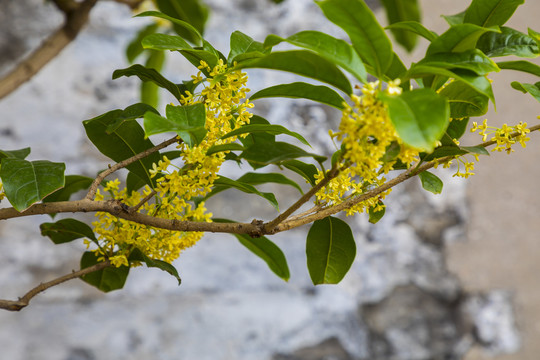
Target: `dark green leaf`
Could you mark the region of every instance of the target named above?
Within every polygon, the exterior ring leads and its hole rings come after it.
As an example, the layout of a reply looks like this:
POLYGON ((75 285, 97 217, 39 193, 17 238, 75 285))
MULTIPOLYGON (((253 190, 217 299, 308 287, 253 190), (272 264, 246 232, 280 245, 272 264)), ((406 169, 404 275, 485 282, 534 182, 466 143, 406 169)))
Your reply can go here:
MULTIPOLYGON (((205 50, 193 49, 188 50, 180 50, 181 54, 196 67, 199 67, 202 61, 206 62, 212 69, 217 65, 219 57, 213 53, 205 50)), ((200 70, 207 76, 209 76, 209 72, 205 69, 200 70)))
POLYGON ((490 28, 486 28, 471 24, 459 24, 453 26, 441 35, 430 44, 425 55, 430 55, 438 53, 459 52, 474 49, 479 38, 487 32, 499 32, 498 27, 490 28))
POLYGON ((306 245, 307 265, 312 281, 314 285, 323 284, 336 284, 341 281, 350 268, 356 255, 356 246, 352 232, 349 226, 343 221, 334 217, 329 217, 315 221, 311 227, 308 233, 306 245))
POLYGON ((528 93, 532 95, 536 100, 540 102, 540 82, 538 82, 534 84, 520 83, 515 81, 511 83, 511 85, 514 89, 521 91, 524 93, 528 93))
POLYGON ((39 201, 56 190, 64 186, 64 178, 65 164, 52 162, 43 160, 30 162, 26 160, 15 158, 4 158, 1 165, 0 172, 4 190, 7 198, 15 209, 20 212, 25 210, 33 204, 39 201))
POLYGON ((295 172, 304 178, 310 185, 315 186, 316 183, 315 176, 318 172, 317 167, 312 164, 308 164, 298 160, 287 160, 289 161, 284 161, 279 164, 292 171, 295 172))
POLYGON ((540 77, 540 66, 525 60, 520 60, 516 61, 498 62, 497 64, 500 69, 504 69, 520 71, 532 74, 540 77))
POLYGON ((442 96, 447 97, 450 107, 450 117, 455 119, 469 117, 480 116, 486 113, 488 109, 489 98, 468 85, 460 81, 453 81, 444 87, 439 93, 442 96))
POLYGON ((365 63, 370 65, 374 70, 374 75, 379 78, 384 74, 392 62, 393 55, 392 44, 372 12, 363 0, 325 0, 317 2, 325 16, 332 22, 339 26, 348 34, 355 49, 365 63))
MULTIPOLYGON (((118 267, 110 266, 100 270, 92 272, 81 277, 82 280, 104 292, 108 292, 123 288, 129 273, 129 267, 125 266, 118 267)), ((81 269, 84 269, 92 266, 98 264, 98 257, 95 253, 86 251, 82 256, 80 265, 81 269)))
POLYGON ((428 191, 433 193, 434 194, 440 194, 442 191, 443 186, 443 182, 435 175, 427 171, 423 171, 425 172, 420 172, 418 175, 421 181, 422 185, 423 188, 428 191))
POLYGON ((293 50, 271 53, 260 58, 238 64, 236 68, 261 68, 285 71, 312 78, 332 85, 348 94, 352 94, 352 89, 348 80, 342 72, 338 69, 336 65, 317 54, 310 51, 300 50, 293 50))
POLYGON ((179 50, 191 49, 192 47, 182 38, 178 36, 169 35, 163 34, 151 34, 142 39, 142 45, 145 49, 162 50, 168 50, 172 51, 179 50))
POLYGON ((303 193, 302 189, 297 183, 293 181, 281 174, 277 173, 257 173, 249 172, 240 177, 238 181, 246 184, 257 185, 267 183, 274 183, 286 185, 289 185, 295 188, 301 193, 303 193))
POLYGON ((446 134, 452 139, 459 139, 462 137, 466 130, 469 120, 468 116, 462 119, 455 118, 451 121, 446 131, 446 134))
POLYGON ((222 191, 232 188, 239 190, 246 193, 255 194, 264 198, 271 203, 274 208, 279 212, 279 206, 274 194, 270 193, 264 193, 259 191, 253 186, 247 183, 242 182, 238 180, 234 180, 223 176, 219 176, 214 182, 214 187, 212 191, 206 198, 209 198, 222 191))
POLYGON ((143 187, 147 183, 138 176, 132 172, 129 172, 126 178, 126 185, 127 193, 130 194, 134 191, 136 191, 143 187))
POLYGON ((209 9, 208 8, 203 1, 197 0, 156 0, 156 3, 160 11, 176 19, 182 20, 192 25, 199 33, 195 33, 191 28, 186 28, 183 24, 173 23, 175 32, 185 38, 194 43, 199 43, 201 35, 204 31, 205 24, 208 18, 209 9))
POLYGON ((367 83, 367 76, 365 67, 357 52, 350 44, 343 40, 335 38, 327 34, 316 31, 302 31, 285 39, 275 35, 269 35, 265 41, 265 46, 273 46, 283 41, 314 51, 327 60, 341 67, 352 74, 361 82, 367 83))
POLYGON ((23 160, 30 154, 31 150, 29 147, 25 148, 16 150, 0 150, 0 163, 2 159, 8 158, 12 158, 19 159, 23 160))
MULTIPOLYGON (((386 11, 388 22, 390 24, 406 21, 420 21, 420 12, 417 0, 381 0, 382 3, 386 11)), ((391 30, 397 42, 403 46, 409 53, 415 47, 417 39, 415 34, 408 31, 404 31, 398 28, 393 28, 391 30)))
POLYGON ((75 219, 67 218, 58 221, 54 223, 44 223, 40 225, 41 235, 49 237, 55 244, 60 244, 69 242, 81 238, 88 238, 97 243, 97 240, 91 227, 84 223, 75 219))
POLYGON ((94 180, 89 177, 77 175, 66 175, 65 178, 65 182, 64 186, 60 189, 52 193, 43 199, 43 202, 51 202, 66 201, 70 200, 71 195, 79 191, 88 189, 94 180))
POLYGON ((431 42, 435 40, 438 36, 436 33, 426 28, 420 23, 416 21, 403 21, 401 22, 394 23, 386 27, 386 29, 394 30, 398 30, 409 31, 419 35, 431 42))
POLYGON ((484 147, 480 146, 463 146, 460 148, 470 153, 475 153, 481 155, 488 155, 489 157, 489 153, 484 147))
MULTIPOLYGON (((97 117, 83 122, 88 137, 101 153, 115 161, 119 162, 134 156, 154 146, 150 140, 146 138, 144 131, 140 125, 135 121, 130 121, 122 123, 115 131, 109 134, 107 132, 108 127, 116 121, 122 110, 114 110, 97 117)), ((155 152, 131 164, 126 167, 129 171, 133 172, 153 188, 154 182, 150 176, 149 169, 151 169, 153 163, 157 163, 160 159, 159 153, 155 152)))
MULTIPOLYGON (((373 207, 369 208, 369 222, 373 224, 375 224, 382 219, 382 218, 385 214, 386 207, 384 207, 380 210, 375 211, 375 209, 376 208, 373 207)), ((379 200, 379 204, 383 205, 381 200, 380 202, 379 200)))
POLYGON ((203 102, 198 104, 182 106, 167 105, 166 110, 166 114, 167 118, 162 117, 153 113, 146 113, 144 117, 144 123, 145 131, 147 136, 167 132, 176 132, 183 141, 190 147, 196 146, 203 140, 206 135, 207 131, 205 127, 206 117, 206 111, 203 102))
POLYGON ((531 58, 537 57, 539 53, 539 47, 535 39, 525 34, 511 28, 505 27, 501 27, 501 33, 496 33, 492 32, 486 33, 480 37, 477 44, 477 48, 490 57, 495 57, 512 55, 531 58))
POLYGON ((154 11, 147 11, 140 14, 137 14, 136 17, 149 17, 147 16, 162 18, 171 21, 175 26, 177 32, 183 32, 180 35, 197 45, 201 45, 203 40, 202 36, 198 30, 194 26, 187 22, 182 20, 177 19, 160 12, 154 11), (180 29, 186 30, 184 31, 180 31, 180 29))
POLYGON ((126 56, 129 63, 133 63, 133 62, 144 50, 141 44, 142 40, 147 36, 151 34, 156 32, 158 25, 155 23, 147 26, 143 28, 138 32, 136 36, 128 45, 126 49, 126 56))
MULTIPOLYGON (((239 139, 246 148, 251 146, 261 141, 266 142, 275 142, 275 135, 268 133, 260 132, 255 133, 251 133, 244 137, 240 137, 239 139)), ((269 121, 258 115, 253 115, 250 120, 250 124, 253 125, 258 124, 262 124, 269 125, 269 121)))
POLYGON ((299 134, 295 132, 291 131, 280 125, 252 124, 248 124, 250 125, 245 125, 228 133, 221 137, 221 139, 224 139, 243 134, 249 133, 251 134, 260 132, 275 135, 283 134, 288 135, 294 137, 300 141, 304 144, 310 146, 306 139, 299 134))
POLYGON ((140 79, 145 82, 149 81, 154 83, 158 86, 167 89, 176 99, 180 100, 181 93, 177 85, 171 82, 162 76, 159 72, 154 69, 145 67, 139 64, 135 64, 127 68, 114 71, 113 76, 113 80, 123 76, 136 76, 140 79))
POLYGON ((398 96, 394 96, 383 94, 380 95, 383 101, 387 104, 390 117, 401 139, 407 144, 415 148, 429 152, 432 151, 436 143, 441 137, 448 126, 449 116, 449 106, 447 100, 439 96, 435 91, 428 89, 418 89, 409 92, 405 92, 398 96))
POLYGON ((260 168, 270 164, 278 164, 283 161, 295 159, 301 157, 312 157, 318 161, 324 161, 325 157, 315 154, 306 152, 306 151, 291 144, 283 142, 270 142, 262 140, 249 147, 240 154, 240 157, 248 161, 254 169, 260 168))
POLYGON ((228 144, 214 145, 207 150, 206 155, 208 156, 215 153, 226 151, 242 151, 245 149, 242 145, 235 143, 230 143, 228 144))
POLYGON ((181 279, 176 268, 171 264, 161 260, 157 259, 153 259, 147 256, 139 249, 135 248, 131 253, 129 257, 129 262, 136 261, 145 263, 149 268, 153 267, 159 269, 168 273, 177 279, 179 285, 181 285, 181 279))
POLYGON ((450 156, 462 155, 468 153, 469 151, 463 149, 456 145, 452 142, 451 144, 438 147, 430 154, 429 154, 422 158, 423 161, 430 161, 436 159, 445 157, 450 156))
POLYGON ((236 31, 231 34, 230 41, 230 51, 228 55, 227 62, 228 65, 233 65, 234 62, 239 55, 254 53, 258 53, 262 56, 270 51, 270 49, 265 49, 264 45, 260 42, 256 41, 247 35, 239 31, 236 31))
POLYGON ((473 0, 471 4, 466 11, 464 17, 464 22, 486 27, 503 25, 513 14, 519 5, 523 4, 525 0, 473 0))
POLYGON ((332 106, 339 109, 343 109, 345 101, 337 92, 325 86, 317 86, 302 82, 296 82, 289 84, 283 84, 274 86, 261 90, 250 96, 250 100, 254 100, 262 98, 275 97, 303 98, 315 101, 332 106))
POLYGON ((152 112, 159 115, 158 111, 154 107, 149 105, 145 103, 138 103, 128 107, 118 114, 114 122, 109 125, 106 130, 107 134, 110 134, 117 130, 124 121, 128 121, 137 119, 143 117, 146 112, 152 112))
POLYGON ((462 69, 469 70, 479 75, 486 75, 492 72, 497 72, 500 70, 493 60, 492 60, 478 49, 473 49, 462 52, 451 52, 445 53, 441 52, 426 56, 425 58, 418 62, 418 66, 425 66, 440 67, 448 69, 462 69))

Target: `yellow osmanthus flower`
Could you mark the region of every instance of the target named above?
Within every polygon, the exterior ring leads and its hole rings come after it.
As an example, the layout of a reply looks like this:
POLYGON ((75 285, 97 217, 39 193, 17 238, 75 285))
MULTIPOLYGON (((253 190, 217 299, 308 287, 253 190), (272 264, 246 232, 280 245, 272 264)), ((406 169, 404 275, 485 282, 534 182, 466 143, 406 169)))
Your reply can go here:
MULTIPOLYGON (((403 143, 392 123, 386 107, 383 102, 378 99, 379 82, 367 83, 363 88, 361 96, 352 95, 352 107, 347 104, 343 110, 339 131, 335 133, 330 132, 331 136, 342 142, 343 153, 338 176, 330 181, 327 185, 316 194, 317 201, 331 205, 338 204, 350 198, 358 196, 373 188, 382 185, 386 180, 384 175, 390 171, 398 160, 408 167, 418 159, 419 151, 403 143)), ((366 200, 347 210, 347 216, 373 207, 380 211, 380 202, 391 190, 387 190, 377 197, 366 200)), ((389 94, 400 94, 402 90, 399 86, 399 81, 389 83, 385 91, 389 94)), ((318 182, 324 178, 324 174, 320 171, 316 178, 318 182)))
MULTIPOLYGON (((199 68, 207 70, 212 77, 201 81, 205 87, 199 94, 186 93, 181 99, 181 106, 204 103, 206 110, 206 138, 196 146, 190 147, 183 143, 179 145, 183 167, 177 167, 165 156, 149 170, 151 177, 156 179, 156 187, 152 190, 148 185, 140 192, 127 193, 125 188, 120 191, 118 180, 109 181, 103 190, 109 193, 111 198, 120 200, 129 207, 139 206, 138 212, 165 219, 200 221, 211 221, 212 214, 206 212, 203 201, 197 204, 193 203, 194 198, 206 196, 211 190, 220 168, 225 159, 225 152, 220 152, 207 155, 208 149, 215 145, 230 143, 235 141, 236 137, 220 139, 223 135, 249 122, 252 115, 247 110, 254 106, 245 98, 249 90, 245 87, 247 80, 246 74, 239 71, 231 71, 221 60, 213 69, 203 62, 199 68), (155 192, 154 200, 141 203, 146 197, 150 196, 155 192)), ((152 259, 163 260, 170 263, 176 259, 184 249, 194 245, 202 236, 203 232, 183 232, 166 230, 130 222, 107 213, 96 213, 98 220, 94 222, 94 230, 98 236, 99 247, 95 250, 103 259, 108 258, 114 266, 128 265, 128 255, 136 247, 152 259)), ((98 191, 95 200, 104 200, 104 195, 98 191)), ((202 77, 199 72, 196 78, 202 77)))
POLYGON ((487 120, 486 118, 480 126, 475 121, 470 131, 475 132, 479 130, 478 134, 482 136, 483 141, 486 141, 489 135, 493 135, 490 141, 495 141, 497 146, 491 150, 494 151, 505 151, 509 154, 514 151, 511 146, 517 142, 524 148, 526 147, 526 142, 531 139, 526 135, 531 131, 527 127, 527 123, 521 122, 513 126, 509 126, 505 124, 500 128, 492 127, 487 125, 487 120))

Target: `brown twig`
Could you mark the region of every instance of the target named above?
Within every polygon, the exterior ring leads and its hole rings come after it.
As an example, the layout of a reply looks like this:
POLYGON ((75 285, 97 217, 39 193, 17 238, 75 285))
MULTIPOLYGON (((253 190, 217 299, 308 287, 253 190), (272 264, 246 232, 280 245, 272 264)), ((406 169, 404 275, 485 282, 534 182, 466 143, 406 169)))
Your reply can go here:
POLYGON ((176 136, 172 138, 163 142, 132 157, 124 160, 112 166, 100 173, 92 183, 86 196, 86 199, 93 200, 97 191, 98 187, 105 178, 116 171, 125 167, 139 160, 176 142, 180 141, 179 137, 176 136))
POLYGON ((133 213, 137 212, 140 208, 154 196, 158 193, 157 192, 156 190, 152 190, 150 193, 137 204, 134 206, 129 208, 128 211, 128 212, 133 213))
POLYGON ((0 309, 3 309, 11 311, 19 311, 28 305, 31 299, 40 293, 52 287, 72 279, 78 278, 90 273, 101 270, 111 265, 107 259, 106 261, 96 264, 90 267, 73 272, 60 277, 48 282, 40 284, 29 291, 22 297, 17 301, 9 300, 0 300, 0 309))
POLYGON ((57 0, 55 2, 59 8, 65 11, 66 19, 64 25, 43 42, 41 46, 36 50, 27 58, 20 63, 10 72, 0 80, 0 99, 6 96, 15 90, 21 85, 30 79, 41 69, 61 52, 78 34, 87 21, 89 13, 98 0, 86 0, 81 3, 77 3, 77 8, 71 9, 70 2, 57 0))

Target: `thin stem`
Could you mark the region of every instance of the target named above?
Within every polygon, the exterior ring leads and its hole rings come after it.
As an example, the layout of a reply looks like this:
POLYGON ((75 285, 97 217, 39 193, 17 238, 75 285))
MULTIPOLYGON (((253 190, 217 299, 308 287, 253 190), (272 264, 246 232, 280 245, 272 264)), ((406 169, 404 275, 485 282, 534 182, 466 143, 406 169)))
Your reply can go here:
POLYGON ((136 212, 147 202, 153 197, 157 194, 157 191, 155 190, 151 190, 153 191, 144 198, 136 205, 128 209, 128 212, 132 213, 136 212))

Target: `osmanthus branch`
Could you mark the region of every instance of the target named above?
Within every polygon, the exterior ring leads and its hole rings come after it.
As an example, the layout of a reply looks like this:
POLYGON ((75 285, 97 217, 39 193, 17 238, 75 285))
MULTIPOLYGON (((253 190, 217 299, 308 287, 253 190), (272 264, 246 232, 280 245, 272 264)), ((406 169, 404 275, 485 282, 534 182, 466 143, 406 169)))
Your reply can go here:
POLYGON ((72 272, 48 282, 42 283, 29 291, 22 297, 15 301, 11 300, 4 300, 0 299, 0 309, 4 309, 10 311, 19 311, 28 305, 31 299, 40 293, 52 287, 72 279, 79 278, 90 273, 101 270, 111 265, 108 259, 106 261, 96 264, 87 268, 72 272))
POLYGON ((74 40, 87 21, 89 13, 98 0, 85 0, 80 3, 68 0, 54 0, 55 5, 65 13, 65 24, 45 40, 38 49, 37 49, 0 80, 0 100, 15 90, 21 85, 30 79, 49 62, 53 59, 73 40, 74 40))
POLYGON ((111 174, 129 165, 146 157, 151 154, 160 150, 172 144, 182 140, 177 136, 174 137, 163 142, 132 157, 115 164, 102 172, 98 175, 91 185, 85 199, 93 200, 97 191, 98 187, 105 178, 111 174))

